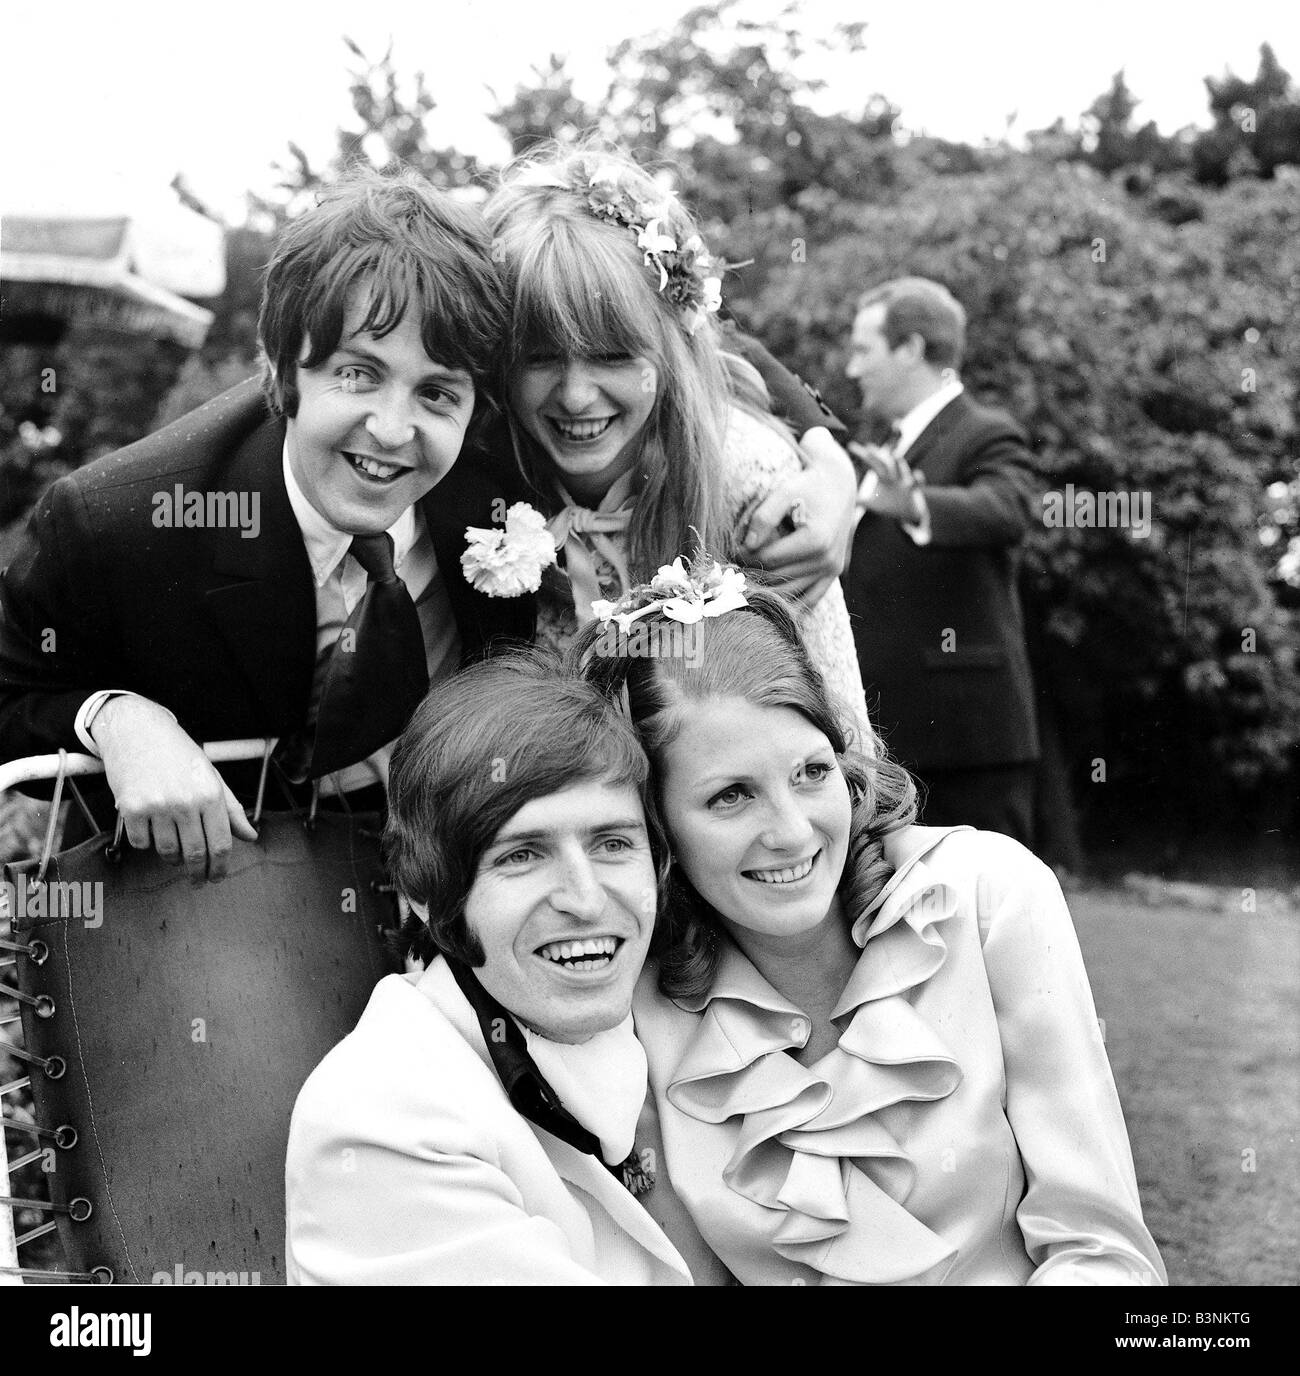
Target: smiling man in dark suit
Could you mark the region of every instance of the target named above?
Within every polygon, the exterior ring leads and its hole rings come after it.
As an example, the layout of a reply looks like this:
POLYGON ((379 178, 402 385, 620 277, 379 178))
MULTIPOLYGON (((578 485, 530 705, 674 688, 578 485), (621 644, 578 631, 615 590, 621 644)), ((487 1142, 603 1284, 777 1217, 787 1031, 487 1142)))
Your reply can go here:
POLYGON ((847 372, 860 385, 866 410, 893 423, 895 439, 888 447, 855 446, 864 471, 858 501, 862 513, 844 583, 869 704, 878 698, 877 720, 891 749, 928 787, 923 822, 935 825, 968 823, 1031 843, 1034 764, 1039 754, 1032 684, 1016 582, 1020 545, 1037 509, 1036 487, 1024 433, 1007 414, 978 405, 965 393, 959 374, 965 339, 965 311, 945 288, 924 278, 904 278, 874 288, 859 299, 847 372))
POLYGON ((343 182, 283 232, 268 268, 258 332, 267 362, 262 386, 251 379, 144 440, 61 479, 39 501, 23 545, 0 582, 0 758, 65 749, 99 753, 130 842, 184 864, 194 879, 221 877, 234 835, 254 839, 240 802, 197 743, 274 734, 287 742, 286 769, 301 778, 322 778, 325 791, 373 798, 386 779, 388 748, 426 688, 499 636, 531 637, 529 607, 487 599, 465 584, 459 561, 467 524, 492 524, 492 505, 507 489, 484 455, 469 456, 449 479, 496 363, 505 311, 488 233, 479 217, 414 176, 366 174, 343 182))

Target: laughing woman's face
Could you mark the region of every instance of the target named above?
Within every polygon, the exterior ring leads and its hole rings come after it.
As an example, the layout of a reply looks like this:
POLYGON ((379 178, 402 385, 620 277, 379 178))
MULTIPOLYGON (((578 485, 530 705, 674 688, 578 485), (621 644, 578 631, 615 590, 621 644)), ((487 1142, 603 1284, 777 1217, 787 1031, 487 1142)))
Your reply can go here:
POLYGON ((850 791, 828 737, 794 709, 757 706, 737 697, 685 704, 682 728, 660 758, 664 817, 677 861, 702 898, 716 911, 742 949, 755 934, 765 941, 802 937, 830 919, 837 921, 836 894, 846 859, 851 817, 850 791))
POLYGON ((656 876, 640 797, 633 787, 593 780, 527 803, 505 823, 483 855, 466 903, 466 922, 485 950, 486 962, 474 972, 485 989, 532 1030, 554 1041, 577 1043, 621 1023, 630 1011, 632 992, 646 957, 657 911, 656 876))
POLYGON ((634 465, 640 449, 640 437, 654 409, 659 377, 653 364, 646 357, 626 355, 566 358, 556 354, 537 354, 523 361, 510 385, 510 404, 518 420, 554 463, 562 483, 572 495, 595 505, 616 481, 634 465))

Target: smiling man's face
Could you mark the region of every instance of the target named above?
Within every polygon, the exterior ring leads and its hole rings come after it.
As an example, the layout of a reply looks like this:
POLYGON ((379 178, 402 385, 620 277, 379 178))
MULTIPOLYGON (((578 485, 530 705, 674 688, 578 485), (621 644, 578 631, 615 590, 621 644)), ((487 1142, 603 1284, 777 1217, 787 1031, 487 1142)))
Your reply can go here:
POLYGON ((377 534, 388 529, 447 474, 460 452, 476 398, 469 374, 431 360, 424 351, 418 322, 409 315, 382 337, 358 329, 365 319, 367 299, 359 293, 350 301, 339 345, 319 366, 297 368, 299 403, 296 415, 287 421, 286 442, 291 469, 306 498, 335 529, 348 534, 377 534))
POLYGON ((850 355, 845 375, 858 382, 862 395, 864 408, 887 419, 900 419, 914 404, 916 363, 908 349, 891 347, 885 331, 887 307, 880 302, 861 309, 856 316, 850 343, 850 355))
POLYGON ((656 915, 656 877, 640 798, 634 787, 587 781, 526 804, 507 821, 483 855, 466 904, 466 924, 482 946, 487 960, 474 972, 485 989, 528 1027, 553 1041, 576 1043, 621 1023, 629 1014, 633 988, 644 964, 656 915))

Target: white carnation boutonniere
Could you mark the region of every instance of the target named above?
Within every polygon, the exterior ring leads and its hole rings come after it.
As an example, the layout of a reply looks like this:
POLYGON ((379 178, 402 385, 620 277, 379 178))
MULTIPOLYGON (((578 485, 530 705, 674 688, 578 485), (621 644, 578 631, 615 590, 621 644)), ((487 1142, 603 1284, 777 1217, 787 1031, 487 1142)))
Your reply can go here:
POLYGON ((529 504, 520 502, 508 507, 504 527, 483 528, 469 527, 466 531, 467 548, 461 556, 461 564, 468 582, 477 590, 490 597, 513 597, 539 590, 543 570, 557 561, 554 540, 547 528, 545 518, 529 504))

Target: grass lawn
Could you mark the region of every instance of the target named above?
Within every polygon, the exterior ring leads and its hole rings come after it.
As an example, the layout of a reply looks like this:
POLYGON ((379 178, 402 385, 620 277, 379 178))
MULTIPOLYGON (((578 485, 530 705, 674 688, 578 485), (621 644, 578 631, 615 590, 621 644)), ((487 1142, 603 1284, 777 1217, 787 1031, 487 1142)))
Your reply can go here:
POLYGON ((1161 1248, 1172 1285, 1295 1285, 1300 1277, 1300 1145, 1300 914, 1294 906, 1253 913, 1206 911, 1166 901, 1151 907, 1124 890, 1104 887, 1068 895, 1129 1128, 1147 1223, 1161 1248))

